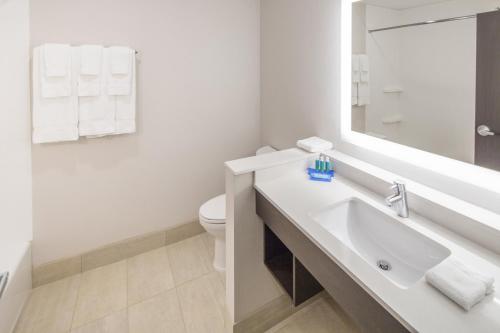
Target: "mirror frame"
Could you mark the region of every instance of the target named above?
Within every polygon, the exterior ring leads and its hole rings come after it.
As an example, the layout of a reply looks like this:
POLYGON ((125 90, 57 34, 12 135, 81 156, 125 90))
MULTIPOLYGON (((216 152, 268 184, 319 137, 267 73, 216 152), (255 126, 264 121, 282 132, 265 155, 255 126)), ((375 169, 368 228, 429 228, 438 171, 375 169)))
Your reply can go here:
POLYGON ((414 148, 352 131, 351 80, 352 36, 352 3, 360 0, 340 0, 340 111, 337 117, 338 124, 337 128, 340 133, 337 137, 339 150, 371 164, 375 165, 410 179, 461 199, 500 213, 499 209, 495 209, 500 201, 500 172, 485 168, 414 148))

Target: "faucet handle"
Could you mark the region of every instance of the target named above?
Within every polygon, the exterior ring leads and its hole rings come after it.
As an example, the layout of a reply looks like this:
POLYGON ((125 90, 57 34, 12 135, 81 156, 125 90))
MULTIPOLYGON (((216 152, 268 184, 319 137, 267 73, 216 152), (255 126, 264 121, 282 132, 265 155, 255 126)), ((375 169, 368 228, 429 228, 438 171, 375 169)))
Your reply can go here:
POLYGON ((399 180, 395 180, 394 182, 393 180, 393 185, 391 186, 391 190, 393 190, 396 194, 400 194, 403 192, 405 192, 405 184, 403 181, 399 180))

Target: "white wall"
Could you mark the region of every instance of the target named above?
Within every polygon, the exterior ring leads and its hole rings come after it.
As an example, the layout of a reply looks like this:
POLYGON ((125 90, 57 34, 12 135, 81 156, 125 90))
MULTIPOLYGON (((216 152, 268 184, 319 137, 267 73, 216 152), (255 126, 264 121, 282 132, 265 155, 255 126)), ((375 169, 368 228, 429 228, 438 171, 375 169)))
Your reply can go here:
POLYGON ((0 247, 7 242, 25 242, 31 240, 31 159, 29 97, 29 35, 28 0, 8 0, 0 3, 0 39, 2 43, 2 52, 0 52, 0 208, 0 247))
MULTIPOLYGON (((473 163, 474 155, 475 115, 476 20, 468 20, 429 25, 368 34, 367 47, 372 67, 372 103, 367 108, 366 131, 383 134, 390 140, 416 148, 463 161, 473 163), (399 124, 382 124, 381 119, 398 114, 403 115, 403 121, 399 124), (381 91, 384 87, 398 85, 405 90, 402 94, 385 94, 381 91)), ((466 15, 494 9, 499 1, 487 0, 456 0, 404 10, 392 10, 368 5, 367 23, 368 29, 379 28, 394 24, 405 24, 427 20, 466 15)))
POLYGON ((10 271, 10 281, 0 303, 0 332, 10 332, 28 294, 31 284, 31 266, 29 250, 29 242, 32 236, 31 147, 30 142, 29 83, 29 17, 28 0, 5 0, 0 2, 0 40, 2 44, 0 55, 0 272, 10 271))
POLYGON ((163 1, 117 0, 93 0, 79 1, 57 0, 32 0, 31 11, 32 46, 47 42, 58 42, 75 44, 92 43, 129 45, 139 50, 138 79, 138 134, 69 143, 33 146, 34 204, 34 263, 38 265, 55 259, 80 253, 99 246, 133 236, 196 220, 199 206, 207 199, 224 191, 224 161, 254 154, 259 143, 259 9, 259 0, 167 0, 163 1))
POLYGON ((338 111, 338 88, 340 52, 339 48, 340 0, 264 0, 261 4, 262 8, 261 15, 261 85, 262 141, 280 149, 294 146, 297 139, 313 135, 319 135, 334 140, 336 129, 335 115, 338 111))

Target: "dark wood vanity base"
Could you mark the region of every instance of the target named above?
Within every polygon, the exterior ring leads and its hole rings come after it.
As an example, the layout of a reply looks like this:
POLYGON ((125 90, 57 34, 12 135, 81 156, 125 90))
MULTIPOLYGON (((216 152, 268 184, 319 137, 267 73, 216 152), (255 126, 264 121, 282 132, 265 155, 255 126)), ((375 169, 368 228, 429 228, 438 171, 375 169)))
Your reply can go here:
POLYGON ((294 299, 294 303, 299 304, 320 291, 322 286, 352 318, 363 332, 370 333, 378 332, 383 333, 390 333, 409 332, 406 328, 329 257, 302 233, 298 228, 283 215, 263 196, 257 192, 256 202, 257 212, 264 222, 266 227, 265 238, 266 256, 265 261, 272 272, 283 285, 288 294, 294 299), (291 265, 292 259, 296 262, 291 265))

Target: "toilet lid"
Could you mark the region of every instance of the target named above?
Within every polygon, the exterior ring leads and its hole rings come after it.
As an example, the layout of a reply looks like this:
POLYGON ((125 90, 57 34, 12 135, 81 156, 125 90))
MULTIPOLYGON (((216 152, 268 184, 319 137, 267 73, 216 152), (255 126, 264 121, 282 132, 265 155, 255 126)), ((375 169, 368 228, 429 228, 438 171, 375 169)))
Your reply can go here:
POLYGON ((226 195, 221 195, 208 201, 200 207, 199 213, 202 218, 208 220, 205 222, 212 223, 225 223, 226 215, 226 195))

